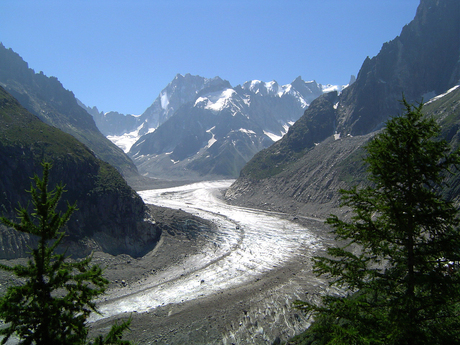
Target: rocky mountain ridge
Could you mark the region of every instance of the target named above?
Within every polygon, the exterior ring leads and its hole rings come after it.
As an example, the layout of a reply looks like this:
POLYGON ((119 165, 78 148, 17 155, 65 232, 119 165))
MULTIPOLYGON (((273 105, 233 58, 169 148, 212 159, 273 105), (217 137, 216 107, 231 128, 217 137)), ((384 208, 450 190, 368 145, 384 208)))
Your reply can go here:
MULTIPOLYGON (((131 148, 128 154, 133 160, 141 173, 150 176, 182 179, 225 178, 238 176, 240 169, 254 154, 281 138, 313 100, 323 93, 323 87, 314 81, 306 82, 299 77, 293 83, 282 86, 274 82, 250 81, 232 88, 228 82, 215 78, 213 85, 196 91, 195 97, 190 101, 184 103, 162 124, 153 132, 142 136, 131 148)), ((170 100, 167 91, 162 91, 161 96, 170 100)), ((200 77, 187 75, 187 78, 202 78, 200 77)))
MULTIPOLYGON (((87 255, 93 250, 101 250, 113 254, 125 253, 134 256, 140 256, 151 250, 159 239, 162 229, 150 221, 146 207, 140 197, 130 188, 117 170, 95 156, 94 152, 70 135, 52 126, 47 125, 26 109, 0 86, 0 214, 14 220, 18 203, 27 206, 30 197, 26 190, 30 189, 30 177, 42 171, 40 164, 43 160, 52 162, 53 167, 50 173, 50 190, 61 181, 65 186, 66 191, 60 205, 65 209, 66 202, 77 203, 78 210, 73 214, 66 227, 66 236, 62 248, 68 247, 67 253, 80 257, 87 255)), ((36 239, 0 225, 0 258, 8 259, 26 256, 36 239)))
MULTIPOLYGON (((113 142, 127 152, 136 141, 140 141, 141 136, 152 132, 172 116, 181 106, 194 101, 202 94, 232 88, 229 82, 218 77, 209 78, 188 74, 183 75, 177 74, 173 80, 163 89, 153 103, 141 115, 121 114, 115 111, 105 112, 100 111, 95 107, 89 107, 80 102, 79 103, 88 113, 92 115, 100 131, 113 142)), ((315 98, 322 93, 334 90, 341 90, 344 86, 318 84, 314 81, 305 83, 299 76, 293 83, 281 86, 276 81, 264 82, 256 80, 247 82, 236 87, 252 91, 256 94, 269 97, 280 96, 284 93, 297 98, 303 109, 315 98)))
POLYGON ((368 133, 382 126, 387 119, 399 113, 399 102, 403 95, 411 103, 429 99, 434 96, 442 93, 460 82, 460 2, 453 0, 422 0, 417 10, 414 20, 403 28, 400 35, 383 45, 379 54, 371 59, 366 58, 359 72, 356 82, 353 86, 344 91, 340 98, 336 111, 337 131, 343 136, 348 134, 355 135, 368 133))
POLYGON ((79 106, 73 93, 65 89, 56 77, 48 77, 41 72, 36 74, 21 57, 11 49, 6 48, 0 43, 0 85, 11 94, 27 109, 44 122, 60 129, 70 134, 90 148, 98 157, 114 166, 126 177, 138 177, 137 169, 131 160, 126 156, 122 150, 101 134, 91 116, 79 106))
MULTIPOLYGON (((413 21, 404 27, 400 35, 390 42, 384 44, 379 54, 371 59, 366 57, 355 83, 340 93, 330 93, 317 98, 282 139, 256 155, 242 170, 239 178, 226 193, 228 200, 236 204, 264 208, 282 207, 285 211, 299 212, 304 214, 325 216, 340 203, 338 189, 361 183, 364 178, 364 171, 360 157, 364 152, 359 148, 383 126, 386 120, 401 113, 400 101, 403 96, 410 102, 421 102, 423 98, 442 93, 459 83, 460 79, 460 2, 453 0, 440 1, 434 0, 422 0, 413 21)), ((454 133, 448 136, 452 140, 458 136, 458 118, 453 118, 449 123, 443 122, 443 133, 454 133)), ((447 109, 443 106, 444 111, 460 116, 453 100, 447 109)), ((437 113, 433 108, 440 104, 438 99, 427 106, 427 113, 437 113)), ((455 91, 448 97, 455 97, 455 91)))
POLYGON ((80 102, 80 104, 88 113, 92 115, 100 131, 111 140, 128 152, 132 144, 136 141, 143 135, 153 131, 173 115, 177 109, 184 104, 193 101, 201 90, 206 89, 212 89, 230 86, 229 82, 217 77, 209 79, 198 76, 186 75, 177 74, 173 80, 163 89, 154 101, 141 115, 121 114, 115 111, 111 111, 106 113, 100 111, 95 107, 90 108, 80 102))

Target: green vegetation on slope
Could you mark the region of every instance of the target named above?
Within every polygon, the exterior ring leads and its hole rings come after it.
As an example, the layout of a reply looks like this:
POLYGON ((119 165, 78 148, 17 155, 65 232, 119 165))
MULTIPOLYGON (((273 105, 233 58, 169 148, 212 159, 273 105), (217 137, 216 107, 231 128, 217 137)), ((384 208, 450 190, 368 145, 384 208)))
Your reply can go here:
POLYGON ((27 264, 11 266, 1 264, 0 268, 22 279, 23 283, 16 286, 9 286, 5 295, 0 298, 0 317, 6 324, 0 331, 3 336, 2 344, 6 343, 11 336, 17 336, 20 344, 72 345, 97 344, 130 344, 130 342, 121 340, 123 331, 129 327, 130 320, 119 325, 115 324, 106 337, 100 336, 94 341, 87 342, 88 331, 87 320, 92 312, 97 312, 96 305, 93 300, 104 293, 109 282, 102 275, 102 269, 96 265, 91 265, 91 256, 77 262, 71 262, 63 255, 55 252, 65 235, 62 229, 76 209, 76 205, 67 204, 67 209, 62 214, 56 210, 64 190, 63 184, 58 184, 52 191, 48 190, 51 163, 43 163, 43 178, 35 175, 29 192, 32 206, 32 212, 21 206, 17 210, 18 223, 0 216, 0 222, 20 232, 38 236, 38 242, 35 248, 29 253, 31 256, 27 264))
MULTIPOLYGON (((56 183, 63 180, 67 182, 65 200, 72 204, 77 201, 80 207, 68 225, 66 242, 80 241, 101 231, 109 236, 119 239, 120 243, 107 244, 106 250, 113 253, 126 252, 127 248, 119 247, 126 236, 137 237, 138 225, 144 218, 145 206, 139 196, 133 191, 115 168, 97 158, 92 151, 73 137, 54 127, 47 125, 25 109, 10 95, 0 87, 0 175, 0 214, 12 216, 18 203, 25 204, 27 197, 25 191, 30 185, 29 177, 39 168, 42 161, 53 162, 54 166, 51 182, 56 183)), ((24 255, 28 244, 7 232, 0 232, 0 237, 4 239, 0 246, 0 257, 10 258, 24 255)), ((80 248, 76 254, 85 255, 91 248, 80 248)), ((148 249, 141 244, 138 248, 141 252, 148 249)), ((130 252, 134 255, 141 254, 130 252)))
POLYGON ((114 166, 127 177, 137 175, 137 169, 129 158, 125 155, 123 151, 103 136, 97 128, 93 119, 84 109, 79 106, 73 93, 65 89, 56 77, 48 77, 41 72, 36 74, 18 54, 0 44, 0 82, 10 94, 14 96, 24 108, 46 123, 70 134, 92 150, 99 158, 114 166))
POLYGON ((371 186, 342 190, 342 205, 351 208, 353 215, 349 222, 332 215, 326 222, 334 227, 332 231, 342 244, 327 249, 327 256, 314 258, 314 273, 328 277, 331 285, 343 290, 343 294, 324 295, 320 304, 314 301, 296 302, 299 308, 315 315, 315 323, 303 334, 289 344, 460 344, 460 235, 458 209, 442 195, 446 176, 454 175, 460 164, 460 150, 452 151, 447 141, 439 140, 440 128, 434 119, 423 117, 421 105, 416 108, 404 102, 406 112, 403 116, 394 118, 387 123, 386 128, 368 143, 366 159, 371 186))

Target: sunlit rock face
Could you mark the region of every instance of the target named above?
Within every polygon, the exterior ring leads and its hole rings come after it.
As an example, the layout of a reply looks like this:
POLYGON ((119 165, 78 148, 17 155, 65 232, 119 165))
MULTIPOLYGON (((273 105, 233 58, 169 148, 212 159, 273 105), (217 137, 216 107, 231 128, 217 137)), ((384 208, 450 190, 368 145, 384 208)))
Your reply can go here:
POLYGON ((97 107, 88 107, 81 103, 80 104, 87 112, 93 116, 97 126, 102 133, 117 144, 124 141, 125 143, 119 145, 127 152, 133 143, 143 135, 153 131, 172 116, 181 106, 196 99, 198 93, 204 90, 222 89, 230 86, 229 82, 218 77, 212 78, 206 78, 199 76, 194 76, 189 74, 183 75, 178 74, 160 93, 151 105, 141 115, 121 114, 115 111, 103 112, 98 110, 97 107))
MULTIPOLYGON (((233 87, 219 78, 209 79, 206 86, 196 91, 193 100, 182 104, 169 119, 159 126, 155 131, 140 137, 130 149, 128 153, 138 167, 141 173, 156 177, 198 179, 224 177, 237 177, 242 167, 256 153, 281 138, 315 98, 323 93, 323 87, 314 81, 306 82, 299 77, 293 83, 281 86, 276 81, 266 82, 255 80, 233 87)), ((160 94, 156 107, 170 108, 172 97, 167 88, 160 94)), ((198 77, 186 76, 178 79, 185 83, 189 79, 198 77)), ((187 91, 188 87, 180 87, 187 91)))
POLYGON ((411 103, 416 102, 426 101, 433 96, 439 95, 460 82, 460 2, 455 0, 440 1, 434 0, 422 0, 418 8, 414 20, 403 28, 400 35, 391 41, 383 44, 381 50, 377 56, 365 59, 355 83, 343 92, 337 111, 337 123, 338 131, 347 134, 355 135, 368 133, 381 127, 387 119, 400 113, 400 101, 403 96, 411 103))

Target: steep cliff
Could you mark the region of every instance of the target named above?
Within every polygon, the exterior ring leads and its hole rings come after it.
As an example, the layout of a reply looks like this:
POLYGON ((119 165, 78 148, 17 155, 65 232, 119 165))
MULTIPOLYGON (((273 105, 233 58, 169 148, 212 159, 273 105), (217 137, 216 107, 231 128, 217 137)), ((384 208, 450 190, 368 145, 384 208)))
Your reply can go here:
MULTIPOLYGON (((268 207, 307 214, 327 215, 332 208, 338 207, 338 189, 364 181, 364 170, 359 156, 364 154, 360 147, 377 131, 384 126, 386 120, 401 113, 400 101, 404 95, 408 101, 416 103, 442 93, 460 83, 460 2, 456 0, 422 0, 413 21, 404 27, 400 35, 390 42, 384 44, 379 54, 375 58, 365 60, 355 82, 339 94, 325 94, 316 99, 282 139, 267 149, 260 152, 242 169, 240 177, 227 192, 226 197, 234 203, 259 207, 268 207)), ((433 109, 439 106, 443 97, 427 107, 426 113, 437 114, 443 129, 443 134, 457 146, 455 139, 458 131, 458 112, 454 103, 444 107, 444 118, 450 113, 448 122, 433 109)), ((456 192, 452 188, 451 197, 456 198, 456 192)))
POLYGON ((126 177, 137 176, 137 170, 133 162, 125 155, 123 151, 102 135, 97 128, 91 115, 79 106, 73 93, 65 89, 56 77, 46 77, 42 72, 36 74, 18 54, 0 44, 0 84, 26 108, 44 122, 70 134, 90 148, 98 157, 114 166, 126 177))
MULTIPOLYGON (((140 172, 149 176, 168 178, 173 176, 178 179, 236 178, 244 164, 262 149, 267 147, 284 135, 291 124, 298 119, 313 100, 323 93, 322 86, 313 81, 307 82, 298 77, 291 84, 279 85, 276 81, 266 82, 253 80, 232 88, 228 82, 215 83, 198 91, 192 101, 181 105, 170 118, 160 125, 154 132, 144 135, 133 145, 128 153, 136 164, 140 172)), ((183 84, 188 80, 182 80, 183 84)), ((169 95, 166 91, 163 95, 169 95)), ((180 83, 179 79, 174 82, 180 83)))
MULTIPOLYGON (((93 152, 73 137, 54 127, 47 125, 20 105, 17 101, 0 86, 0 213, 10 218, 16 217, 15 209, 19 203, 26 206, 30 196, 24 191, 30 188, 30 177, 41 172, 40 163, 44 160, 53 162, 50 179, 50 188, 61 181, 67 186, 61 206, 65 208, 66 202, 77 203, 78 208, 67 225, 65 243, 69 248, 67 252, 78 256, 87 255, 92 249, 100 249, 113 254, 126 253, 134 256, 142 255, 153 248, 161 233, 161 229, 144 220, 148 217, 143 201, 128 185, 116 169, 96 157, 93 152)), ((24 256, 33 239, 2 226, 0 234, 0 258, 11 258, 24 256)))
POLYGON ((399 101, 403 94, 409 102, 420 102, 422 98, 426 100, 447 90, 460 82, 460 2, 456 0, 422 0, 418 8, 414 20, 403 28, 401 34, 390 42, 384 44, 379 54, 371 59, 367 58, 362 65, 355 83, 343 91, 337 107, 337 130, 344 135, 349 134, 356 135, 368 133, 381 127, 390 116, 395 116, 399 111, 399 101))

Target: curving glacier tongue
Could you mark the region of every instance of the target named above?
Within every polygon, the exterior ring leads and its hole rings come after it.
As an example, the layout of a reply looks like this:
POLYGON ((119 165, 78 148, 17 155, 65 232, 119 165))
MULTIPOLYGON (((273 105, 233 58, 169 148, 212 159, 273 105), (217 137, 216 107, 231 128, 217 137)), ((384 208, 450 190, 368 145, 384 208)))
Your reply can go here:
POLYGON ((229 187, 233 181, 226 180, 222 181, 204 182, 178 187, 143 191, 139 193, 146 203, 173 208, 179 208, 200 217, 211 220, 217 225, 217 232, 197 255, 190 256, 178 266, 172 266, 165 271, 147 280, 134 289, 126 290, 118 290, 111 294, 108 300, 98 306, 102 315, 93 315, 91 321, 127 312, 145 312, 162 305, 173 303, 179 303, 215 293, 239 284, 245 283, 286 262, 298 252, 302 246, 319 247, 319 242, 307 229, 270 213, 227 205, 215 196, 218 191, 229 187))

